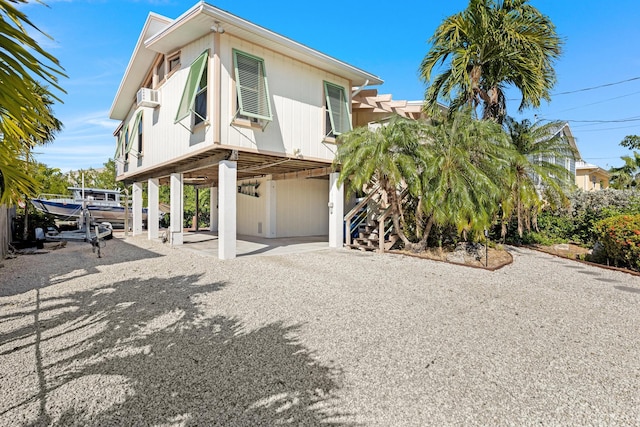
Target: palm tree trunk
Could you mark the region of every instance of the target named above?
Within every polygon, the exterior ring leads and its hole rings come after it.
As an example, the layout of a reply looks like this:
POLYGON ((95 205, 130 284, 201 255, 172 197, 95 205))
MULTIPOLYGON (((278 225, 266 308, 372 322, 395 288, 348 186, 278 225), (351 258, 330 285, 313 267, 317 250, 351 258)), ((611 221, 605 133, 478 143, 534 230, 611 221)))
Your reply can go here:
MULTIPOLYGON (((400 222, 400 210, 398 198, 394 188, 391 188, 391 192, 387 187, 385 191, 387 194, 391 208, 391 212, 393 225, 396 232, 401 239, 405 245, 405 247, 411 247, 412 244, 405 234, 400 222)), ((379 236, 380 240, 384 239, 384 236, 379 236)), ((386 184, 386 181, 383 183, 386 184)))
POLYGON ((421 194, 418 198, 417 204, 415 212, 416 235, 417 238, 421 238, 423 234, 422 222, 423 220, 422 199, 422 195, 421 194))
POLYGON ((416 245, 417 249, 417 251, 423 251, 426 249, 428 237, 429 237, 432 227, 434 223, 433 215, 430 215, 429 217, 422 233, 422 237, 418 244, 416 245))

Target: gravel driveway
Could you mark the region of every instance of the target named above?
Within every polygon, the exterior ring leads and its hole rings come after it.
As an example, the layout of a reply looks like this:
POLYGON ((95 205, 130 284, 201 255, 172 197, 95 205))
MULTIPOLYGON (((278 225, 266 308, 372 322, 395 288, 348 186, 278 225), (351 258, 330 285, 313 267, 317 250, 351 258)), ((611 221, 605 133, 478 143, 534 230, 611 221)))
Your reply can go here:
POLYGON ((99 260, 86 244, 70 244, 64 249, 4 261, 0 274, 0 426, 184 426, 363 425, 367 426, 518 425, 640 425, 640 278, 521 249, 513 249, 514 264, 492 272, 407 257, 334 250, 265 257, 245 257, 227 261, 133 237, 109 241, 99 260))

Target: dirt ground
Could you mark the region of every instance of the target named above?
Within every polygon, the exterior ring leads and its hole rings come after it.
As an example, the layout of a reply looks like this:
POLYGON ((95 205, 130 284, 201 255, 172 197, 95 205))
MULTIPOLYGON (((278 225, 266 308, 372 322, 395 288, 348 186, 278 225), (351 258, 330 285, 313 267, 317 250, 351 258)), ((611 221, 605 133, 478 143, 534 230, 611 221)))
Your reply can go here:
POLYGON ((557 244, 550 246, 536 245, 532 245, 532 248, 541 251, 555 255, 565 257, 572 259, 578 259, 590 253, 590 249, 586 248, 573 244, 557 244))
MULTIPOLYGON (((488 248, 488 260, 485 266, 485 259, 483 255, 480 259, 470 256, 464 256, 464 265, 492 270, 498 269, 513 262, 513 259, 510 253, 504 249, 488 248)), ((406 255, 428 259, 439 261, 448 262, 455 264, 462 264, 458 262, 453 262, 448 259, 448 257, 452 252, 442 248, 429 248, 423 252, 417 253, 403 250, 397 252, 406 255)))

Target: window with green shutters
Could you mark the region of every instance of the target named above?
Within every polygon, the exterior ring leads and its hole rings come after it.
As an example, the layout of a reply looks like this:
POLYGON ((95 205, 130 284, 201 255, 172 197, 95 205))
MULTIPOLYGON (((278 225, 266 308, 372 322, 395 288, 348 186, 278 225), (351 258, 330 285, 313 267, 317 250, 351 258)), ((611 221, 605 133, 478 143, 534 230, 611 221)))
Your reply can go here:
MULTIPOLYGON (((191 64, 183 92, 175 119, 175 124, 189 116, 193 112, 196 116, 200 114, 195 110, 196 96, 204 94, 204 115, 201 115, 203 121, 206 117, 206 75, 204 75, 207 69, 208 50, 206 50, 191 64), (201 86, 203 81, 205 82, 204 87, 201 86)), ((203 103, 201 101, 200 109, 203 103)), ((200 112, 203 112, 201 108, 200 112)))
POLYGON ((139 111, 136 116, 132 130, 132 132, 135 136, 129 134, 128 127, 125 135, 126 139, 125 161, 127 160, 130 152, 133 145, 134 140, 138 141, 138 149, 137 154, 141 153, 141 144, 142 134, 141 130, 142 124, 142 111, 139 111))
POLYGON ((272 115, 267 80, 263 58, 262 59, 233 49, 238 107, 237 115, 269 121, 272 121, 272 115))
POLYGON ((121 129, 118 135, 117 144, 116 150, 114 155, 114 159, 118 159, 122 156, 123 152, 122 153, 124 146, 125 148, 124 142, 125 130, 121 129))
POLYGON ((343 133, 350 131, 352 127, 350 114, 348 106, 348 101, 345 90, 343 87, 325 81, 324 83, 326 102, 326 128, 325 136, 334 137, 343 133))

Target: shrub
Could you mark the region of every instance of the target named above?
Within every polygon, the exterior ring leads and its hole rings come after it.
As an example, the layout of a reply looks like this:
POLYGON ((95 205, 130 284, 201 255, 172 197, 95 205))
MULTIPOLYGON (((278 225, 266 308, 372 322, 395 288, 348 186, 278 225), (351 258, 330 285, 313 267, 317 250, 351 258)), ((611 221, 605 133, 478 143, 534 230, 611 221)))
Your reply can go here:
POLYGON ((631 190, 623 190, 608 189, 604 190, 588 192, 578 191, 569 196, 570 206, 552 209, 548 206, 538 216, 539 231, 544 239, 555 242, 569 241, 584 245, 592 246, 598 239, 594 232, 594 226, 598 221, 611 217, 624 214, 634 215, 640 213, 640 192, 631 190))
POLYGON ((634 270, 640 271, 640 214, 635 215, 620 215, 605 219, 600 221, 595 224, 594 229, 596 235, 603 246, 606 257, 610 260, 617 266, 623 266, 628 267, 634 270))

